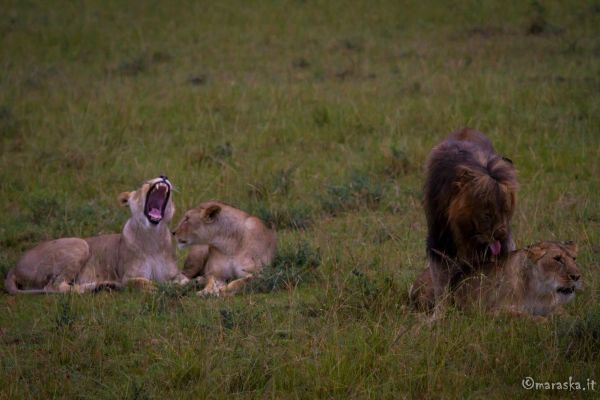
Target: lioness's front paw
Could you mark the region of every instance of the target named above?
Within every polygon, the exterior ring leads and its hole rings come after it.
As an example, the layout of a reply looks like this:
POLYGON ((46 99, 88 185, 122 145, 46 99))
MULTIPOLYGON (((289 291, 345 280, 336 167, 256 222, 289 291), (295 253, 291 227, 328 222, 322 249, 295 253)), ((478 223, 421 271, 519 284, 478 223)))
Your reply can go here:
POLYGON ((197 296, 206 298, 207 297, 213 296, 218 297, 220 293, 218 290, 216 291, 209 290, 205 289, 202 290, 197 292, 197 296))
POLYGON ((67 282, 62 281, 58 286, 58 291, 62 293, 75 293, 80 294, 85 293, 83 289, 80 285, 76 284, 70 284, 67 282))
POLYGON ((207 282, 207 281, 206 277, 202 276, 199 276, 191 280, 197 285, 202 286, 206 286, 207 282))
POLYGON ((185 285, 192 281, 190 279, 182 275, 181 276, 176 278, 174 282, 180 285, 185 285))

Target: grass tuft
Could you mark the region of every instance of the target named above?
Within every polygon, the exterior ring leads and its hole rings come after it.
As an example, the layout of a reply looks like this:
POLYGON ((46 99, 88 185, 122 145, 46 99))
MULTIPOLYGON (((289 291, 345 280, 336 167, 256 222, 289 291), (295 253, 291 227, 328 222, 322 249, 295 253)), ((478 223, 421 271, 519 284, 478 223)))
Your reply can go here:
POLYGON ((312 210, 307 207, 298 206, 292 207, 268 208, 262 204, 253 213, 267 223, 267 225, 275 227, 276 230, 284 230, 288 229, 299 230, 304 230, 309 228, 312 224, 313 214, 312 210))
POLYGON ((572 321, 561 321, 558 332, 560 347, 565 357, 571 360, 584 360, 591 361, 600 359, 600 311, 596 310, 592 310, 585 315, 582 319, 576 319, 572 321))
POLYGON ((310 246, 307 242, 303 241, 295 245, 298 247, 279 250, 272 264, 263 268, 259 276, 246 285, 246 291, 251 292, 255 292, 266 293, 284 289, 291 290, 301 285, 305 285, 314 281, 318 276, 319 272, 318 268, 321 264, 321 256, 319 251, 310 246))
POLYGON ((55 318, 55 324, 58 329, 69 329, 78 318, 77 314, 72 305, 73 299, 71 295, 65 295, 59 297, 57 304, 57 314, 55 318))
POLYGON ((326 186, 326 194, 321 200, 321 206, 324 211, 330 215, 335 216, 343 212, 360 210, 361 209, 377 209, 383 195, 383 187, 376 179, 363 172, 354 171, 349 178, 340 184, 334 184, 326 186))

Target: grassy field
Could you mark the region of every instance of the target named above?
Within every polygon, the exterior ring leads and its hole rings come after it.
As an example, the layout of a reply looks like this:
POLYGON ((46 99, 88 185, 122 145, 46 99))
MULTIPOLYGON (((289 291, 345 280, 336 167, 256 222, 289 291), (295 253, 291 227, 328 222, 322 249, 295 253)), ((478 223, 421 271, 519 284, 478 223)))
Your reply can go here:
POLYGON ((592 399, 597 393, 523 389, 520 380, 529 376, 539 382, 600 379, 600 1, 464 1, 352 2, 304 1, 131 2, 119 1, 0 1, 0 195, 3 212, 0 221, 0 277, 13 265, 24 251, 40 241, 63 236, 85 236, 119 231, 129 215, 116 202, 118 192, 135 189, 143 180, 165 172, 176 186, 177 220, 188 207, 215 197, 261 216, 277 225, 280 255, 265 284, 235 298, 202 299, 167 285, 155 293, 101 293, 94 295, 15 297, 0 293, 0 398, 336 398, 506 398, 579 396, 592 399), (513 228, 518 247, 550 239, 576 240, 586 288, 567 308, 568 315, 544 323, 505 317, 498 318, 449 310, 447 317, 434 323, 407 308, 407 288, 425 264, 425 221, 421 203, 424 159, 433 145, 449 132, 465 125, 487 132, 500 152, 515 161, 521 185, 513 228))

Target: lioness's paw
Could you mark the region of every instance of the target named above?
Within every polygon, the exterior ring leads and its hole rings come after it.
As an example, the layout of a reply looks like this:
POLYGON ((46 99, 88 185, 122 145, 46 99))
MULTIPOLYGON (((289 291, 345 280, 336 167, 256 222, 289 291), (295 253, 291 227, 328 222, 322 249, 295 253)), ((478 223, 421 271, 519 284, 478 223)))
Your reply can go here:
POLYGON ((174 278, 173 281, 177 284, 182 285, 186 285, 191 282, 191 280, 185 276, 181 274, 180 275, 174 278))
POLYGON ((219 290, 215 291, 204 289, 203 290, 196 292, 197 296, 205 298, 208 297, 212 296, 217 297, 220 295, 220 291, 219 290))
POLYGON ((85 289, 81 286, 77 284, 74 284, 70 286, 70 292, 73 293, 81 294, 85 293, 85 289))

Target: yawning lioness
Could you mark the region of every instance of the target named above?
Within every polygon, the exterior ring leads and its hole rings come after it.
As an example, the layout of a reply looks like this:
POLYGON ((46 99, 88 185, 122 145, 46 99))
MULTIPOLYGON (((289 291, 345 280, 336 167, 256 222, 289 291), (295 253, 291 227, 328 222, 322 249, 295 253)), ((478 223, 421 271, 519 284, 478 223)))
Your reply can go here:
POLYGON ((11 294, 24 293, 84 292, 96 289, 101 286, 122 287, 131 282, 138 286, 152 285, 152 281, 162 282, 173 281, 183 284, 189 280, 176 267, 175 250, 168 227, 175 211, 171 194, 171 183, 164 175, 145 182, 137 191, 120 193, 119 200, 122 205, 130 208, 131 216, 125 225, 121 234, 113 234, 84 238, 63 238, 42 243, 25 253, 14 268, 9 271, 5 283, 6 290, 11 294))

